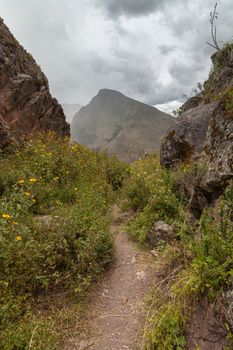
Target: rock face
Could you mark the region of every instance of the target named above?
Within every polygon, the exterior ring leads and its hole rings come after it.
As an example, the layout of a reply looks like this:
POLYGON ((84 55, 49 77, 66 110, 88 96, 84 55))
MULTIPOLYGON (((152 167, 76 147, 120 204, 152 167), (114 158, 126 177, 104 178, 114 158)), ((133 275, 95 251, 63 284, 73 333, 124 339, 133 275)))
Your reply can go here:
POLYGON ((12 135, 9 129, 9 128, 6 123, 0 115, 0 149, 3 149, 13 143, 14 144, 18 143, 17 142, 12 135))
MULTIPOLYGON (((198 186, 198 193, 205 197, 214 198, 213 194, 220 193, 225 186, 228 180, 233 177, 233 45, 229 45, 221 51, 212 56, 213 66, 213 70, 208 81, 204 85, 205 89, 202 95, 194 100, 186 102, 182 109, 184 111, 177 119, 175 126, 169 130, 161 146, 161 164, 166 167, 176 166, 178 163, 186 161, 195 161, 198 159, 206 163, 206 172, 198 186)), ((196 193, 195 187, 193 192, 196 193)))
POLYGON ((128 162, 130 162, 140 157, 146 152, 154 152, 159 149, 160 139, 174 123, 174 118, 166 114, 151 106, 142 103, 127 97, 117 91, 105 89, 99 91, 98 95, 94 97, 88 105, 82 108, 75 116, 71 125, 71 134, 73 139, 88 146, 106 151, 111 154, 115 154, 120 158, 128 162))
MULTIPOLYGON (((207 173, 205 179, 205 183, 208 188, 214 188, 218 189, 224 186, 227 180, 233 177, 233 113, 226 108, 228 103, 224 98, 215 110, 212 117, 211 122, 209 126, 205 147, 205 151, 208 158, 208 164, 207 173)), ((232 96, 232 102, 233 100, 233 94, 232 96)))
POLYGON ((18 142, 22 136, 32 134, 30 133, 47 130, 54 131, 61 136, 70 134, 69 126, 66 122, 62 108, 50 93, 47 79, 31 55, 25 51, 23 47, 16 40, 2 20, 0 19, 0 115, 0 147, 3 147, 12 142, 18 142))
POLYGON ((218 350, 230 348, 227 339, 226 341, 227 332, 218 314, 215 309, 215 305, 211 305, 205 297, 200 303, 197 309, 192 316, 190 321, 190 325, 187 338, 187 349, 192 350, 200 349, 203 350, 218 350))
POLYGON ((209 126, 210 120, 216 107, 217 107, 217 103, 213 103, 201 105, 186 111, 180 116, 176 119, 176 123, 174 127, 169 131, 163 143, 162 143, 160 152, 161 156, 160 158, 163 166, 170 167, 180 162, 188 160, 196 155, 201 153, 203 149, 206 138, 207 131, 209 126))

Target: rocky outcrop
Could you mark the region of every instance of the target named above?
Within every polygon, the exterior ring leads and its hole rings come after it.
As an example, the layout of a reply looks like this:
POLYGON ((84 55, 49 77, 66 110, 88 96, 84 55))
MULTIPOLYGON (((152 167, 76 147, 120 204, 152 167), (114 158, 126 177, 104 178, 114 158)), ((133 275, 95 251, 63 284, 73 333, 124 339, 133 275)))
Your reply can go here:
POLYGON ((48 130, 55 131, 59 136, 70 135, 69 126, 66 122, 62 108, 55 99, 51 96, 47 79, 31 55, 25 51, 23 47, 16 40, 2 20, 0 18, 0 112, 0 147, 5 145, 10 142, 21 139, 24 135, 28 135, 35 132, 48 130))
POLYGON ((130 162, 142 156, 146 153, 151 153, 159 150, 161 138, 174 123, 174 118, 164 113, 153 107, 132 99, 117 91, 106 89, 102 89, 91 101, 88 105, 82 108, 74 117, 71 126, 71 134, 73 139, 90 147, 102 150, 115 155, 125 161, 130 162))
POLYGON ((221 51, 218 51, 212 55, 211 59, 212 61, 213 67, 210 73, 209 79, 204 83, 205 95, 205 100, 207 101, 213 98, 213 96, 217 97, 217 96, 225 93, 228 88, 233 86, 233 48, 231 44, 225 46, 221 51))
POLYGON ((17 142, 10 132, 9 128, 6 123, 0 115, 0 150, 3 149, 11 144, 17 144, 17 142))
POLYGON ((146 239, 147 243, 154 247, 160 242, 162 241, 168 243, 170 243, 173 239, 174 241, 175 235, 173 229, 171 226, 162 221, 158 221, 154 223, 153 224, 149 231, 148 231, 146 239))
POLYGON ((198 349, 205 350, 211 350, 230 349, 227 339, 227 332, 221 319, 219 314, 216 309, 215 305, 208 302, 207 298, 204 298, 199 304, 196 310, 189 321, 190 325, 187 336, 187 341, 186 348, 190 350, 194 350, 198 349))
POLYGON ((205 152, 207 156, 208 163, 206 176, 205 177, 204 182, 207 188, 214 189, 225 187, 226 181, 233 177, 233 113, 227 109, 227 98, 225 97, 218 105, 213 114, 209 127, 205 145, 205 152))
POLYGON ((167 135, 162 143, 160 151, 160 158, 163 166, 170 167, 184 161, 189 160, 202 152, 206 138, 207 131, 209 126, 210 120, 212 118, 213 112, 217 106, 216 102, 208 104, 204 104, 188 110, 176 119, 176 123, 174 127, 170 129, 167 135))
MULTIPOLYGON (((176 121, 175 126, 170 129, 165 138, 161 146, 161 164, 166 167, 173 167, 182 162, 189 161, 196 161, 204 162, 206 170, 202 175, 200 181, 196 181, 191 189, 190 208, 201 211, 204 206, 208 204, 219 195, 226 185, 228 180, 233 177, 233 45, 228 45, 221 51, 212 56, 213 68, 209 79, 204 85, 205 89, 201 96, 194 100, 186 102, 181 111, 183 111, 176 121), (190 109, 195 103, 197 106, 190 109)), ((200 178, 200 173, 196 176, 200 178)))

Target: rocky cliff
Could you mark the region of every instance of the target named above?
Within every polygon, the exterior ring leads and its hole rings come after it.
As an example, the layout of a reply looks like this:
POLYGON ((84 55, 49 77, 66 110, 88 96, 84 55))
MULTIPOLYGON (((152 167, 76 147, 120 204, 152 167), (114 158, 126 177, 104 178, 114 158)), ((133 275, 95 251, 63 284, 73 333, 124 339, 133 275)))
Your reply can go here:
POLYGON ((201 175, 197 174, 196 182, 190 190, 190 205, 202 209, 204 203, 211 201, 223 191, 229 179, 233 178, 233 45, 226 45, 223 49, 212 56, 213 66, 208 79, 204 85, 204 92, 199 96, 189 99, 181 109, 180 116, 177 118, 176 123, 168 132, 161 146, 161 164, 166 167, 173 167, 182 162, 189 162, 197 164, 197 168, 201 163, 205 167, 205 171, 201 175))
POLYGON ((140 157, 146 152, 154 152, 159 149, 160 139, 166 132, 168 128, 174 124, 174 118, 166 114, 151 106, 142 103, 127 97, 117 91, 105 89, 99 91, 98 95, 94 97, 88 105, 80 110, 75 116, 71 125, 71 134, 73 139, 88 146, 106 151, 111 154, 115 154, 120 158, 128 162, 136 159, 140 157))
POLYGON ((12 142, 19 142, 24 135, 28 135, 34 132, 42 131, 46 130, 55 131, 58 135, 62 136, 70 134, 69 126, 66 122, 62 108, 55 99, 51 96, 47 79, 33 58, 17 41, 4 23, 0 18, 0 113, 0 147, 3 147, 12 142))

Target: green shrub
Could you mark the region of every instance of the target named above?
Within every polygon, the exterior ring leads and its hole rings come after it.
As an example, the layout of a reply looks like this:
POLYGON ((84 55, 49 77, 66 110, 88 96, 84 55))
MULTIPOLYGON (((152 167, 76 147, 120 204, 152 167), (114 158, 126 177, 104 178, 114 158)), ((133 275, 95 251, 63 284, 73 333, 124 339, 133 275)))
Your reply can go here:
POLYGON ((183 210, 181 198, 173 191, 174 185, 174 175, 171 171, 161 168, 157 156, 151 156, 142 160, 135 162, 132 167, 131 177, 126 181, 123 193, 126 202, 125 206, 138 212, 127 224, 127 231, 135 238, 141 242, 145 241, 147 231, 151 227, 152 223, 159 220, 163 220, 167 223, 176 226, 183 218, 183 210))
POLYGON ((45 295, 61 290, 74 296, 83 293, 94 279, 103 272, 112 259, 112 240, 110 232, 110 210, 113 198, 112 187, 119 185, 128 170, 124 164, 97 152, 91 151, 80 145, 69 145, 68 139, 60 139, 55 135, 51 133, 39 135, 27 143, 24 149, 1 157, 0 162, 2 182, 5 189, 0 201, 0 348, 6 350, 26 349, 33 334, 33 345, 35 349, 58 349, 59 336, 51 325, 55 321, 49 319, 48 315, 41 319, 34 310, 37 300, 45 295), (111 179, 105 169, 115 169, 111 179), (109 184, 110 179, 114 185, 109 184))
POLYGON ((129 175, 129 171, 130 169, 128 165, 115 157, 114 157, 109 158, 107 155, 106 160, 106 176, 108 184, 110 184, 114 192, 118 190, 122 187, 125 180, 129 175))

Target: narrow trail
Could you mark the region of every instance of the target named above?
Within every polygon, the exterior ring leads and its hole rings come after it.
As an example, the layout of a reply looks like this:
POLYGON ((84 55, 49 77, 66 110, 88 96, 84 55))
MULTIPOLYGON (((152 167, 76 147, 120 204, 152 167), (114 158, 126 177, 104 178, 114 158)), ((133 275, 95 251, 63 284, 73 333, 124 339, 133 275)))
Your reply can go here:
POLYGON ((148 252, 142 250, 138 250, 135 245, 123 230, 121 224, 115 224, 111 226, 115 244, 115 261, 100 283, 95 288, 85 319, 77 325, 77 332, 64 350, 137 350, 141 348, 140 346, 144 324, 146 311, 145 302, 146 297, 153 283, 153 263, 155 258, 148 252))

